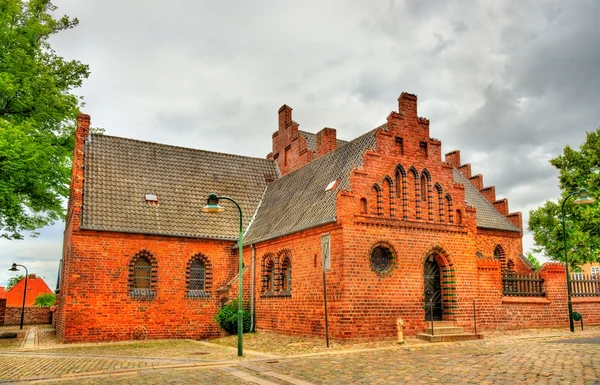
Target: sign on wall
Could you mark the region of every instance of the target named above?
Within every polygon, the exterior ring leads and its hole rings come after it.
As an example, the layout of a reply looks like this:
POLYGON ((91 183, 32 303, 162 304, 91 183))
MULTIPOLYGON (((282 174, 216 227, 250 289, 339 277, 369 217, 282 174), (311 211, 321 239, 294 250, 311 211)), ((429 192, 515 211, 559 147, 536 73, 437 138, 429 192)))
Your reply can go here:
POLYGON ((322 266, 324 271, 329 271, 331 267, 330 252, 330 234, 325 234, 321 236, 322 254, 322 266))

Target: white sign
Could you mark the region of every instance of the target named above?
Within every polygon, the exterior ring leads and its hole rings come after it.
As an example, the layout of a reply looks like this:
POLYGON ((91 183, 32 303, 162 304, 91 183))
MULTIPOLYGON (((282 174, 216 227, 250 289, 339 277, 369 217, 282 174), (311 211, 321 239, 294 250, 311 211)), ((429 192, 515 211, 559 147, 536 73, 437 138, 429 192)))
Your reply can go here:
POLYGON ((330 236, 329 234, 325 234, 321 236, 322 256, 322 266, 324 271, 328 271, 331 269, 330 250, 330 236))

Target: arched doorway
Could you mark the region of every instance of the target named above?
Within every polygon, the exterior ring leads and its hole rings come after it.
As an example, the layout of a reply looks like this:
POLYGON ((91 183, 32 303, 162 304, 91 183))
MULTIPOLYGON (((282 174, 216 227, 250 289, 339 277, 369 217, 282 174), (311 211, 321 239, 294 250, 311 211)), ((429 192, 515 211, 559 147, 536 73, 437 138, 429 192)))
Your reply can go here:
POLYGON ((442 298, 440 276, 440 268, 434 255, 430 255, 425 261, 424 266, 424 283, 425 317, 425 321, 434 320, 441 321, 443 316, 442 311, 442 298))

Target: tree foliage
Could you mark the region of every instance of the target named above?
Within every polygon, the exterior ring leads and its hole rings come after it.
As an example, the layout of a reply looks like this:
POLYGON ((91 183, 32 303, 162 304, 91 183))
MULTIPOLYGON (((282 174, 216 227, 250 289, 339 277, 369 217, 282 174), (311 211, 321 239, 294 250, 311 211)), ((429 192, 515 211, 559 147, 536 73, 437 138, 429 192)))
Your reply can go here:
POLYGON ((34 305, 36 307, 48 307, 53 306, 56 301, 56 294, 52 293, 45 293, 39 295, 35 298, 34 305))
POLYGON ((74 129, 77 115, 83 100, 71 92, 81 85, 83 79, 89 76, 88 66, 74 60, 68 61, 57 55, 49 43, 49 38, 58 32, 72 28, 78 24, 78 20, 67 17, 54 18, 52 14, 57 8, 48 0, 0 0, 0 237, 11 239, 22 239, 24 231, 36 235, 35 230, 63 217, 62 198, 68 195, 74 129))
MULTIPOLYGON (((238 302, 236 298, 223 307, 217 314, 215 317, 215 319, 220 326, 228 332, 232 334, 238 334, 238 302)), ((243 309, 243 332, 246 333, 251 330, 251 316, 249 311, 243 309)))
POLYGON ((5 290, 9 290, 17 284, 23 279, 26 277, 23 275, 17 275, 19 276, 12 277, 8 279, 7 284, 5 290))
MULTIPOLYGON (((543 206, 530 211, 529 230, 533 232, 536 247, 535 251, 543 253, 551 259, 564 262, 564 254, 561 206, 564 200, 569 194, 577 191, 581 188, 586 188, 592 197, 597 199, 600 192, 600 129, 587 133, 586 140, 577 150, 567 146, 562 154, 549 162, 560 171, 559 180, 562 196, 557 202, 547 201, 543 206)), ((590 262, 598 261, 600 254, 600 205, 596 203, 585 205, 578 205, 572 204, 576 196, 568 199, 564 205, 565 213, 565 222, 569 262, 572 267, 590 262)))
POLYGON ((539 261, 531 251, 528 251, 525 255, 526 259, 533 265, 535 270, 539 270, 541 266, 541 264, 539 261))

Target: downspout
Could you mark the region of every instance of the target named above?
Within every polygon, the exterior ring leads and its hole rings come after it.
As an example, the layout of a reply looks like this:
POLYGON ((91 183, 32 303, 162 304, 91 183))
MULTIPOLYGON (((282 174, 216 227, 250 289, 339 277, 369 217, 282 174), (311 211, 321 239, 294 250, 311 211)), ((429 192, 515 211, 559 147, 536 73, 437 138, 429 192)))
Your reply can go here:
POLYGON ((255 281, 255 259, 256 251, 254 245, 255 244, 251 244, 252 255, 251 270, 251 275, 252 279, 251 284, 251 331, 255 332, 255 326, 254 322, 255 308, 254 296, 255 288, 254 289, 255 281))

